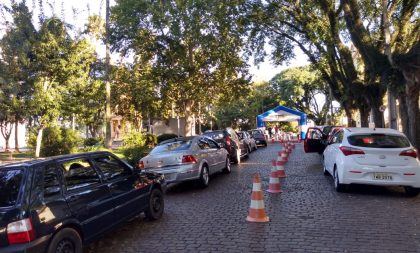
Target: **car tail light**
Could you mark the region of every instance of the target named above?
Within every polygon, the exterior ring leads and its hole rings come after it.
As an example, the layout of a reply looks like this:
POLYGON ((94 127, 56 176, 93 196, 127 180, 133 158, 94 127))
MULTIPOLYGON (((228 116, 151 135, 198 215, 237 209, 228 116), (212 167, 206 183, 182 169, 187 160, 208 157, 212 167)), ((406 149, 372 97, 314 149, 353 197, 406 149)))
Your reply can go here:
POLYGON ((363 150, 355 148, 343 146, 342 145, 339 149, 342 151, 345 156, 357 154, 365 154, 363 150))
POLYGON ((33 228, 31 218, 26 218, 28 219, 25 219, 10 223, 7 226, 7 233, 9 244, 16 244, 27 243, 33 241, 35 238, 35 232, 33 228))
POLYGON ((144 167, 144 163, 141 159, 138 164, 138 168, 140 169, 144 169, 145 165, 144 167))
POLYGON ((190 155, 184 155, 182 158, 182 163, 195 163, 197 162, 194 156, 190 155))
POLYGON ((226 138, 226 142, 227 146, 230 146, 231 144, 231 140, 229 136, 226 138))
POLYGON ((407 156, 411 157, 416 158, 418 157, 418 153, 416 149, 411 149, 403 151, 398 155, 401 156, 407 156))

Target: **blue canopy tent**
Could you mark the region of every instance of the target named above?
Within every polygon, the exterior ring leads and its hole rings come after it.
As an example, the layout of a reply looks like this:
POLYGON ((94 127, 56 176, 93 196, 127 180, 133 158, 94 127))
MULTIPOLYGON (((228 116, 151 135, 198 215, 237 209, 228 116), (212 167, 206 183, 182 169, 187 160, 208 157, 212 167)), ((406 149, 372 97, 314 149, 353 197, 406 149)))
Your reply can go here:
POLYGON ((305 138, 307 127, 307 117, 305 113, 280 105, 262 114, 258 115, 256 119, 258 128, 265 128, 266 126, 265 122, 283 122, 298 121, 300 132, 301 139, 305 138))

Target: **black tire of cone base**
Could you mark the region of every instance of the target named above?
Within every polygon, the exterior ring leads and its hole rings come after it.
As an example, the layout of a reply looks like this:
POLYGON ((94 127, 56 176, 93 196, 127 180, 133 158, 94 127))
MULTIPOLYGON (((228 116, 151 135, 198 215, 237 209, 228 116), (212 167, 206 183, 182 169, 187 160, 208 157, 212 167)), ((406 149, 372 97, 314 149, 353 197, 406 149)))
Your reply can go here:
POLYGON ((203 165, 201 175, 200 173, 199 183, 202 188, 204 188, 208 187, 210 178, 209 179, 209 174, 208 167, 205 165, 203 165))
POLYGON ((404 188, 406 195, 410 197, 414 197, 418 195, 420 193, 420 189, 418 188, 411 187, 409 186, 405 186, 404 188))
POLYGON ((162 217, 164 210, 164 200, 163 193, 160 189, 156 188, 155 187, 150 194, 149 203, 149 205, 145 212, 145 215, 147 219, 152 220, 157 220, 162 217))
POLYGON ((69 228, 63 228, 56 234, 55 234, 50 243, 48 249, 47 253, 82 253, 82 240, 79 234, 75 229, 69 228))
POLYGON ((223 168, 223 172, 227 174, 231 173, 231 169, 230 160, 228 156, 226 159, 226 164, 224 170, 223 168))

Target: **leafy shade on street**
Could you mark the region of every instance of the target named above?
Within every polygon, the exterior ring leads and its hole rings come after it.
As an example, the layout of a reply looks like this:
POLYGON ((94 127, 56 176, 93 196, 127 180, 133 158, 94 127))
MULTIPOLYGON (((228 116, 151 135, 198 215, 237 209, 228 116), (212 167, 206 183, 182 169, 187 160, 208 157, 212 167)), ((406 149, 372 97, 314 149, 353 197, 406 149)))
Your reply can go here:
MULTIPOLYGON (((348 125, 353 126, 360 120, 361 126, 368 126, 370 115, 376 127, 397 127, 397 113, 401 121, 402 130, 416 147, 420 146, 419 78, 420 25, 418 0, 396 1, 338 0, 334 1, 238 0, 225 2, 200 0, 192 1, 160 1, 116 0, 114 6, 105 11, 111 15, 108 21, 97 15, 90 15, 82 29, 54 13, 60 13, 46 0, 34 1, 11 1, 0 4, 2 27, 0 45, 0 129, 6 142, 5 149, 10 149, 9 138, 15 128, 15 148, 19 146, 18 123, 24 123, 28 130, 35 156, 42 154, 43 144, 48 142, 45 132, 61 127, 62 144, 75 143, 72 147, 59 148, 65 152, 73 152, 81 133, 103 143, 109 143, 109 136, 104 140, 104 125, 111 123, 105 117, 105 108, 111 108, 113 115, 121 116, 124 123, 129 123, 134 134, 143 130, 145 122, 178 117, 185 117, 184 133, 193 133, 192 123, 198 119, 204 130, 215 127, 233 126, 246 129, 255 127, 255 116, 281 103, 302 111, 317 124, 334 124, 342 112, 348 119, 348 125), (267 58, 277 65, 293 60, 295 47, 306 55, 310 62, 309 66, 289 69, 279 73, 269 82, 253 83, 248 70, 251 59, 258 63, 267 58), (108 42, 112 52, 120 58, 109 65, 97 52, 97 47, 108 42), (387 92, 389 118, 386 126, 382 107, 387 92), (339 109, 328 111, 333 100, 341 104, 339 109), (107 102, 106 83, 110 84, 111 100, 107 102), (326 103, 321 105, 315 96, 321 96, 326 103), (267 42, 272 50, 267 52, 267 42)), ((150 143, 144 134, 141 149, 130 153, 140 155, 150 143)))

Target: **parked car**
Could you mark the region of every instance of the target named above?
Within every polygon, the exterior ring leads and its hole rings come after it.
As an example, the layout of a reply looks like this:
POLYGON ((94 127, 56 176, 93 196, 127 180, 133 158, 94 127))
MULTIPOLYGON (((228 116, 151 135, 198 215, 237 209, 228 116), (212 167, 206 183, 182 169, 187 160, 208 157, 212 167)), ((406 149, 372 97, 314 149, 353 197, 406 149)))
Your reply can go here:
POLYGON ((170 183, 192 180, 197 180, 203 187, 207 187, 209 183, 209 175, 222 170, 227 173, 231 173, 230 160, 227 150, 221 147, 213 140, 205 136, 194 136, 190 137, 184 137, 171 139, 163 142, 157 146, 145 157, 139 161, 139 167, 146 171, 151 171, 161 173, 165 175, 165 180, 170 183))
MULTIPOLYGON (((344 191, 349 184, 360 184, 394 186, 403 186, 407 194, 415 196, 420 192, 420 164, 417 151, 410 143, 406 136, 397 130, 381 128, 342 128, 334 134, 323 153, 323 160, 324 174, 331 174, 334 178, 334 186, 337 191, 344 191)), ((307 152, 316 152, 319 146, 311 143, 307 148, 307 152)))
POLYGON ((70 252, 81 253, 83 245, 102 235, 119 224, 136 216, 143 211, 150 220, 160 219, 164 210, 164 193, 166 184, 162 175, 155 173, 147 173, 136 170, 109 152, 95 152, 61 156, 7 165, 0 167, 0 252, 70 252))
POLYGON ((257 147, 258 145, 267 147, 267 142, 264 134, 262 130, 258 129, 251 129, 253 130, 249 130, 248 132, 252 137, 255 140, 257 147))
POLYGON ((255 150, 257 150, 257 147, 255 139, 246 131, 241 131, 237 132, 239 139, 239 140, 243 142, 243 145, 246 145, 248 152, 249 153, 250 153, 255 150))
POLYGON ((239 138, 236 133, 232 128, 227 128, 223 130, 206 131, 203 135, 211 138, 218 143, 221 147, 225 148, 228 152, 231 160, 235 163, 239 163, 241 158, 245 158, 249 155, 248 151, 246 147, 239 139, 239 138))

